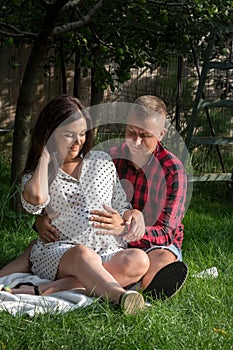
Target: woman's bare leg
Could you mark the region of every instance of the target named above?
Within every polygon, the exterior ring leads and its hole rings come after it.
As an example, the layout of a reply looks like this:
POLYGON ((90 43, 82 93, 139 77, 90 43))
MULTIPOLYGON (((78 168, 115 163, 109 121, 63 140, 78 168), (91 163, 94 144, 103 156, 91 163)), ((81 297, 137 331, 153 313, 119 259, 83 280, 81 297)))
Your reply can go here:
MULTIPOLYGON (((108 283, 115 283, 115 285, 123 287, 134 283, 141 279, 147 271, 149 267, 149 262, 148 255, 141 250, 130 248, 132 249, 127 249, 118 253, 109 261, 102 264, 99 257, 97 255, 98 261, 97 266, 97 273, 98 275, 101 264, 101 272, 105 271, 101 278, 107 278, 108 283)), ((75 289, 79 288, 79 292, 88 295, 92 292, 98 294, 98 290, 93 290, 94 286, 89 287, 89 293, 79 281, 77 277, 72 276, 62 277, 62 279, 58 273, 58 280, 42 284, 39 287, 42 294, 46 295, 60 291, 75 289)), ((24 285, 17 289, 12 289, 12 294, 34 294, 34 288, 30 286, 24 285)), ((94 263, 97 254, 88 248, 84 247, 83 249, 85 254, 87 249, 88 254, 84 261, 84 265, 86 265, 87 258, 91 266, 92 271, 94 263), (94 255, 94 261, 92 256, 88 255, 94 255)), ((100 284, 99 279, 96 283, 100 284)), ((120 292, 124 291, 122 287, 120 292)), ((90 281, 93 281, 92 276, 90 281)), ((85 280, 87 277, 85 273, 85 280)), ((101 287, 105 290, 104 286, 101 287)), ((95 274, 95 271, 91 272, 95 274)))
POLYGON ((87 291, 85 289, 81 284, 75 277, 69 276, 64 278, 55 280, 41 286, 40 287, 40 289, 42 292, 43 295, 47 295, 58 292, 68 290, 77 290, 78 293, 88 295, 87 291), (41 288, 42 286, 42 291, 41 288))
MULTIPOLYGON (((82 294, 87 294, 85 289, 82 286, 77 280, 77 279, 71 276, 67 277, 53 281, 40 284, 38 287, 41 295, 47 295, 61 291, 77 289, 78 292, 82 294)), ((14 294, 29 294, 33 295, 35 294, 34 287, 26 284, 22 284, 19 288, 11 288, 11 293, 14 294)))
POLYGON ((125 291, 121 286, 108 271, 104 268, 102 264, 101 259, 94 251, 82 245, 79 245, 75 247, 68 250, 63 256, 60 263, 57 276, 57 279, 63 278, 67 276, 67 275, 75 277, 84 287, 90 295, 97 296, 109 299, 114 302, 119 302, 120 297, 125 291))
MULTIPOLYGON (((143 251, 138 249, 131 248, 122 251, 116 254, 112 259, 107 262, 103 263, 103 266, 112 276, 123 288, 127 286, 135 283, 141 279, 145 274, 149 267, 149 259, 147 254, 143 251)), ((45 295, 59 291, 71 289, 75 289, 79 288, 82 293, 87 294, 87 292, 81 283, 74 277, 69 276, 65 278, 56 280, 49 285, 45 285, 42 290, 44 295, 45 295)))
POLYGON ((34 243, 34 241, 29 244, 29 245, 21 255, 19 256, 14 260, 5 266, 0 270, 0 277, 2 277, 10 274, 19 272, 24 273, 30 273, 30 261, 29 259, 32 246, 34 243))

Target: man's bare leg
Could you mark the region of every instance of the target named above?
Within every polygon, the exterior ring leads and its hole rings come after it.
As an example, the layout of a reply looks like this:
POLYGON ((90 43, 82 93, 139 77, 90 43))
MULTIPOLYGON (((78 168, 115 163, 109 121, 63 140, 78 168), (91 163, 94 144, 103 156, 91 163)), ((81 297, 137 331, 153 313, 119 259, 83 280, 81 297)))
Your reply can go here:
POLYGON ((112 259, 108 261, 103 263, 104 268, 114 277, 119 284, 123 287, 133 284, 139 281, 143 276, 149 267, 149 261, 148 256, 143 250, 131 248, 122 251, 116 254, 112 259))
POLYGON ((177 260, 176 256, 171 252, 169 250, 163 249, 156 249, 149 252, 148 255, 150 263, 149 268, 147 272, 142 279, 141 284, 141 289, 144 290, 150 283, 154 277, 156 273, 160 270, 165 266, 177 260))
POLYGON ((21 255, 11 262, 5 266, 0 270, 0 277, 2 277, 10 274, 19 272, 24 273, 30 273, 30 261, 29 259, 32 246, 34 243, 34 241, 29 244, 29 245, 21 255))

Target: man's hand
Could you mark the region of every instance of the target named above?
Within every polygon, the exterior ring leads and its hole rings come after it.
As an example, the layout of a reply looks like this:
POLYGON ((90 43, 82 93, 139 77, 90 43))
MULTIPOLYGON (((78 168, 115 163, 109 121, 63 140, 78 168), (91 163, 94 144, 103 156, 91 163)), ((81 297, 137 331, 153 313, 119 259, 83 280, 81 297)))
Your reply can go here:
POLYGON ((93 222, 93 227, 99 229, 96 234, 111 235, 120 235, 124 232, 125 226, 125 222, 117 211, 109 206, 105 204, 103 206, 105 210, 106 211, 95 210, 91 211, 92 216, 88 219, 93 222))
POLYGON ((124 234, 124 238, 127 242, 131 242, 136 241, 141 239, 145 233, 145 226, 143 214, 138 210, 134 209, 133 210, 129 210, 124 213, 123 218, 125 222, 128 227, 128 233, 124 234))
POLYGON ((35 226, 37 230, 42 241, 46 243, 49 243, 58 241, 58 239, 59 233, 57 229, 51 225, 51 222, 49 216, 45 215, 41 216, 36 217, 35 224, 35 226))

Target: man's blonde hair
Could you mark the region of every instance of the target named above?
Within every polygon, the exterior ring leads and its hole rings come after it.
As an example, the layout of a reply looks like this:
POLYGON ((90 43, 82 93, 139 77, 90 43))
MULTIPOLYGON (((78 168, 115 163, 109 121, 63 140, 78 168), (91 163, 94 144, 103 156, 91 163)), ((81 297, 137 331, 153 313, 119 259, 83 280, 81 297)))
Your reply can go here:
POLYGON ((149 116, 151 113, 153 111, 159 114, 164 118, 166 119, 166 116, 167 112, 165 103, 158 97, 157 96, 149 95, 145 95, 138 97, 134 102, 134 104, 141 105, 139 106, 145 107, 146 114, 149 116))
POLYGON ((142 122, 146 120, 151 118, 156 120, 158 126, 158 130, 161 131, 165 128, 166 118, 166 106, 165 104, 159 97, 151 95, 143 95, 136 99, 130 110, 129 116, 133 114, 137 116, 138 121, 142 122))

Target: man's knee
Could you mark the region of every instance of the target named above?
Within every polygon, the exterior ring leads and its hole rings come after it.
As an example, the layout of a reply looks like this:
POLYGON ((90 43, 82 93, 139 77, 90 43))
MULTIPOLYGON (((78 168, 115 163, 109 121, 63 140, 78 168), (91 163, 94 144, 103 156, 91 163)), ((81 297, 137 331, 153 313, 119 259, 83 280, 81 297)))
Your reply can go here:
POLYGON ((143 250, 131 248, 124 251, 124 254, 121 255, 120 258, 121 269, 127 274, 134 273, 142 275, 145 274, 149 267, 150 262, 148 256, 143 250))
POLYGON ((153 265, 156 269, 156 270, 161 268, 177 260, 177 257, 170 251, 166 249, 154 249, 148 252, 148 256, 150 261, 150 264, 151 268, 153 265))

